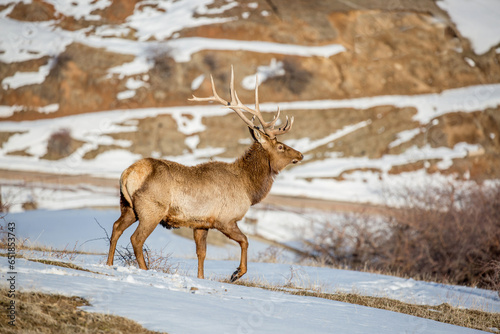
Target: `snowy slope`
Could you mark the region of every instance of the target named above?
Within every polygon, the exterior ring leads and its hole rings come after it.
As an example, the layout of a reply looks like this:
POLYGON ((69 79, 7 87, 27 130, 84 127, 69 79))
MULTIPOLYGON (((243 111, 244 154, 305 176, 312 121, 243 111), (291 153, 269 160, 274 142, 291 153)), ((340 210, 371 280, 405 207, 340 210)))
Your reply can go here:
MULTIPOLYGON (((293 296, 282 293, 221 283, 209 280, 199 280, 193 277, 179 274, 172 275, 123 267, 108 268, 101 265, 87 266, 101 274, 97 274, 51 266, 19 259, 17 263, 19 283, 23 290, 32 290, 81 296, 88 299, 93 306, 83 308, 88 311, 111 313, 127 317, 137 321, 147 328, 175 333, 286 333, 411 333, 415 332, 436 333, 473 333, 477 331, 396 313, 317 298, 293 296)), ((250 267, 264 277, 274 274, 274 266, 250 267)), ((234 267, 234 263, 221 263, 227 273, 234 267)), ((406 290, 411 291, 412 282, 407 282, 406 290)), ((7 268, 2 266, 0 270, 4 276, 7 268)), ((375 276, 372 282, 377 285, 377 278, 383 279, 375 276)), ((332 278, 342 276, 333 274, 332 278)))
MULTIPOLYGON (((458 307, 474 308, 496 312, 500 312, 500 299, 497 293, 492 291, 418 281, 382 275, 335 269, 302 266, 294 264, 295 260, 291 254, 285 254, 280 259, 291 264, 255 263, 260 253, 266 251, 267 245, 250 238, 249 255, 249 270, 245 278, 273 284, 284 285, 289 282, 298 287, 309 289, 320 289, 325 292, 356 292, 366 295, 387 297, 417 304, 437 305, 445 302, 458 307)), ((16 223, 16 236, 27 245, 38 246, 48 246, 58 249, 72 249, 76 245, 75 250, 107 254, 109 244, 105 238, 105 233, 95 220, 110 234, 114 220, 118 217, 118 210, 103 211, 86 209, 81 210, 46 211, 40 210, 7 215, 6 219, 16 223)), ((170 255, 170 262, 183 276, 196 277, 197 263, 194 242, 176 235, 170 231, 158 226, 153 232, 146 242, 150 251, 170 255)), ((239 248, 236 244, 225 247, 209 245, 207 253, 206 270, 207 277, 227 277, 237 266, 237 262, 222 260, 239 258, 239 248)), ((305 235, 303 228, 306 223, 301 226, 298 217, 307 222, 307 216, 288 213, 273 212, 273 216, 282 219, 264 219, 263 224, 275 230, 273 236, 282 242, 296 240, 305 235), (279 226, 276 221, 281 221, 284 226, 279 226), (276 230, 284 232, 276 234, 276 230)), ((91 270, 101 272, 108 267, 103 267, 105 255, 79 255, 73 260, 76 264, 91 270)), ((118 245, 126 246, 136 226, 131 226, 121 237, 118 245)), ((51 253, 24 251, 28 257, 50 257, 51 253)), ((142 271, 121 268, 116 270, 131 270, 131 273, 138 273, 142 271)), ((269 212, 258 211, 257 214, 269 215, 269 212)), ((239 224, 244 230, 245 224, 239 224)))
MULTIPOLYGON (((105 78, 134 76, 147 73, 153 66, 149 52, 155 49, 167 50, 177 62, 188 62, 194 53, 204 50, 244 50, 249 52, 307 57, 327 57, 347 51, 341 44, 329 44, 320 46, 194 37, 180 38, 178 32, 186 28, 245 19, 224 14, 238 6, 246 10, 266 15, 257 3, 239 3, 235 1, 214 2, 210 0, 146 1, 150 5, 136 6, 133 13, 122 24, 97 26, 72 31, 58 27, 58 20, 27 22, 15 20, 8 16, 14 9, 16 1, 2 0, 3 8, 0 14, 0 61, 7 63, 19 62, 49 56, 50 60, 34 72, 18 72, 1 79, 3 88, 19 88, 31 84, 42 83, 54 64, 56 57, 74 42, 134 56, 132 61, 109 69, 105 78)), ((225 114, 227 109, 211 106, 186 105, 177 107, 124 110, 117 110, 45 120, 18 122, 0 122, 0 132, 18 132, 7 140, 0 149, 0 169, 4 169, 76 175, 86 174, 117 179, 122 171, 141 156, 129 152, 131 141, 113 139, 109 134, 136 131, 137 119, 166 114, 171 115, 177 123, 178 131, 186 136, 185 143, 193 152, 166 158, 190 165, 206 161, 225 151, 224 147, 198 149, 199 139, 198 134, 205 130, 204 119, 225 114), (56 161, 41 159, 47 150, 47 143, 51 134, 61 129, 69 129, 73 138, 85 143, 70 156, 56 161), (82 159, 85 154, 96 149, 100 145, 115 145, 121 149, 104 152, 92 160, 82 159), (24 152, 31 156, 19 156, 18 152, 24 152)), ((310 151, 371 125, 369 121, 351 125, 317 140, 305 138, 285 142, 304 153, 305 159, 301 165, 285 170, 277 179, 271 193, 334 200, 381 203, 380 188, 413 182, 420 183, 428 176, 424 170, 391 176, 387 171, 396 166, 437 159, 439 168, 447 169, 453 161, 483 149, 480 145, 461 143, 451 148, 413 147, 400 155, 386 155, 379 159, 355 158, 330 155, 314 162, 310 151), (335 179, 347 171, 362 168, 366 170, 348 174, 341 182, 335 179), (382 171, 376 174, 373 169, 382 171)), ((363 109, 380 106, 413 107, 419 110, 413 119, 421 124, 418 128, 402 132, 389 147, 401 145, 426 130, 429 122, 442 115, 456 111, 471 112, 497 107, 500 103, 500 84, 491 84, 449 90, 441 93, 409 96, 381 96, 343 100, 322 100, 261 104, 262 111, 274 111, 277 104, 284 110, 317 110, 341 108, 363 109)), ((42 208, 58 209, 91 206, 105 206, 116 205, 116 189, 82 187, 75 189, 45 189, 46 185, 34 185, 27 189, 0 176, 4 198, 16 195, 13 211, 21 211, 20 204, 32 198, 42 208)), ((467 1, 439 1, 438 5, 448 11, 462 33, 483 51, 498 43, 497 25, 495 19, 498 9, 498 1, 483 0, 475 2, 474 15, 470 20, 467 1), (475 22, 471 28, 466 22, 475 22)), ((95 10, 109 7, 110 1, 75 1, 69 4, 58 1, 46 1, 54 6, 56 14, 76 19, 101 20, 95 10)), ((135 95, 137 89, 148 85, 147 80, 129 77, 125 90, 118 93, 117 99, 125 99, 135 95)), ((281 72, 283 64, 271 62, 270 66, 261 66, 258 70, 262 80, 281 72)), ((6 117, 24 108, 20 105, 2 105, 0 109, 0 117, 6 117)), ((60 106, 56 103, 34 109, 42 113, 56 112, 60 106)), ((434 175, 440 182, 453 182, 455 175, 444 176, 434 175)), ((242 85, 247 88, 253 87, 253 77, 242 78, 242 85)), ((201 75, 192 83, 195 88, 209 79, 201 75)))

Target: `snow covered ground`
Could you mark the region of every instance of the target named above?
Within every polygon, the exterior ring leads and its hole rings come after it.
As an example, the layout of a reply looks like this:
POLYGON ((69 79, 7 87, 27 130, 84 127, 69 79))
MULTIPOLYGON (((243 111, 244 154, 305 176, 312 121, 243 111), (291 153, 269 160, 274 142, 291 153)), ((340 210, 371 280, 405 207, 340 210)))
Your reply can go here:
MULTIPOLYGON (((15 88, 44 81, 57 55, 74 42, 135 56, 131 62, 109 69, 107 78, 136 76, 127 81, 126 90, 118 93, 117 99, 125 99, 134 95, 137 88, 148 85, 146 75, 140 80, 137 75, 148 73, 152 65, 149 53, 158 48, 166 50, 179 62, 188 61, 193 54, 202 50, 243 50, 260 53, 291 54, 306 57, 328 57, 345 51, 344 46, 337 44, 313 46, 191 37, 179 38, 177 32, 185 28, 243 19, 250 13, 267 15, 257 3, 240 4, 234 0, 215 4, 210 0, 149 1, 150 6, 138 6, 130 17, 122 24, 70 31, 57 27, 57 21, 28 22, 13 20, 7 16, 13 11, 16 1, 1 0, 0 23, 0 61, 8 63, 50 56, 50 60, 35 72, 19 72, 2 79, 1 86, 15 88), (237 6, 243 6, 244 11, 241 17, 217 16, 237 6), (121 38, 132 32, 134 38, 121 38)), ((211 106, 186 105, 178 107, 110 111, 45 120, 18 122, 0 122, 0 132, 18 132, 0 147, 0 169, 5 169, 77 175, 84 174, 117 179, 125 168, 140 157, 129 152, 130 141, 113 139, 109 134, 136 130, 136 120, 163 114, 170 114, 178 124, 178 131, 186 136, 185 143, 193 152, 166 158, 190 165, 206 161, 213 156, 224 152, 224 147, 198 149, 200 131, 204 131, 203 118, 226 114, 228 109, 211 106), (39 159, 46 153, 48 140, 51 134, 61 129, 69 129, 73 138, 85 143, 70 156, 57 161, 39 159), (104 152, 91 161, 83 159, 84 155, 100 145, 115 145, 123 149, 104 152), (30 156, 12 155, 22 150, 30 156)), ((369 121, 351 125, 318 140, 303 139, 286 142, 304 153, 306 158, 302 164, 285 170, 277 179, 271 193, 335 200, 378 203, 383 201, 379 189, 409 182, 421 183, 427 176, 423 170, 393 176, 387 173, 393 166, 432 159, 440 159, 439 167, 446 169, 456 159, 481 150, 481 146, 461 143, 452 148, 413 147, 400 156, 386 155, 379 159, 355 158, 331 156, 310 164, 308 152, 369 125, 369 121), (346 170, 364 167, 367 171, 348 174, 343 181, 334 180, 346 170), (381 174, 369 171, 371 169, 382 170, 381 174)), ((428 123, 438 116, 455 111, 471 112, 500 105, 500 84, 491 84, 453 89, 437 94, 427 94, 412 96, 382 96, 344 100, 323 100, 282 103, 277 101, 260 105, 263 111, 274 111, 278 104, 283 110, 352 108, 363 109, 378 106, 415 107, 418 111, 413 120, 420 122, 421 127, 400 133, 390 147, 403 144, 418 134, 427 130, 428 123)), ((82 206, 104 206, 115 205, 115 189, 93 189, 83 187, 45 190, 43 186, 33 185, 28 188, 5 179, 0 175, 3 197, 17 196, 12 211, 21 211, 20 204, 33 199, 43 208, 61 209, 82 206), (85 203, 71 200, 79 196, 86 199, 85 203), (99 195, 92 197, 93 190, 99 195)), ((471 40, 479 54, 498 44, 498 0, 472 1, 438 1, 439 6, 448 12, 462 34, 471 40)), ((57 12, 75 19, 100 20, 99 15, 91 13, 110 5, 109 1, 75 1, 70 5, 50 0, 57 12)), ((282 65, 278 61, 258 68, 262 81, 280 72, 282 65)), ((0 109, 0 116, 6 117, 23 108, 19 105, 2 105, 0 109)), ((39 112, 48 113, 58 111, 58 103, 37 108, 39 112)), ((242 79, 241 85, 250 89, 254 76, 242 79)), ((206 78, 200 74, 193 82, 193 87, 199 87, 206 78)), ((434 176, 442 182, 451 182, 455 176, 434 176)))
MULTIPOLYGON (((423 282, 380 275, 350 271, 301 266, 295 265, 291 254, 286 254, 278 260, 288 264, 250 263, 247 278, 274 284, 284 285, 289 281, 297 286, 309 289, 320 289, 326 292, 357 292, 368 295, 389 297, 412 303, 436 305, 445 302, 455 306, 500 312, 500 299, 497 293, 485 290, 423 282)), ((21 213, 8 214, 5 219, 16 224, 16 237, 29 246, 48 246, 59 250, 63 249, 89 252, 97 254, 107 254, 108 244, 103 228, 110 234, 113 223, 119 215, 118 210, 99 210, 83 209, 77 210, 47 211, 43 210, 29 211, 21 213)), ((146 241, 150 250, 170 257, 170 262, 186 277, 195 277, 197 265, 194 242, 179 236, 159 226, 146 241)), ((239 247, 235 244, 224 246, 209 245, 207 253, 206 276, 211 277, 228 276, 237 265, 237 262, 223 260, 239 258, 239 247)), ((97 272, 138 274, 142 276, 164 275, 156 273, 149 275, 133 268, 124 268, 116 267, 112 270, 103 265, 106 255, 78 255, 73 262, 83 267, 97 272)), ((292 213, 286 213, 288 220, 283 215, 280 220, 289 223, 281 225, 273 221, 282 213, 274 212, 271 219, 265 220, 273 229, 282 231, 280 241, 292 241, 294 228, 296 241, 305 234, 301 229, 305 224, 289 225, 295 218, 292 213)), ((250 238, 249 256, 250 262, 258 260, 260 253, 265 252, 268 245, 250 238)), ((27 257, 46 258, 55 255, 50 252, 23 251, 27 257)), ((120 237, 119 246, 127 246, 129 239, 135 228, 132 226, 120 237)), ((264 215, 269 213, 257 211, 252 216, 262 219, 264 215)), ((303 221, 311 217, 301 215, 303 221)))
MULTIPOLYGON (((6 219, 16 222, 17 226, 17 237, 25 241, 26 245, 31 247, 42 246, 48 246, 60 250, 65 249, 104 254, 108 252, 109 246, 106 236, 106 232, 111 237, 112 225, 120 215, 119 210, 107 210, 81 209, 79 210, 35 210, 19 213, 9 214, 6 219)), ((156 252, 181 258, 196 258, 194 241, 180 236, 158 225, 146 242, 147 247, 156 252)), ((238 245, 228 240, 229 244, 225 246, 208 246, 207 259, 225 259, 239 257, 240 249, 238 245)), ((261 252, 265 250, 269 245, 252 239, 249 254, 249 258, 256 260, 261 252)), ((119 238, 118 247, 127 247, 130 243, 130 237, 138 225, 133 225, 119 238)), ((220 233, 216 230, 209 233, 220 233)))
MULTIPOLYGON (((118 259, 112 268, 104 265, 108 247, 104 232, 97 222, 110 233, 112 224, 118 216, 118 210, 39 210, 7 214, 5 222, 15 222, 17 239, 24 241, 25 245, 51 247, 55 249, 77 250, 97 253, 61 257, 60 253, 49 251, 17 251, 28 258, 47 259, 70 262, 92 271, 88 272, 28 261, 18 257, 15 266, 17 288, 22 291, 32 290, 84 297, 92 304, 84 309, 91 312, 102 312, 124 316, 137 321, 147 328, 175 333, 274 333, 278 332, 297 333, 311 332, 318 333, 472 333, 477 331, 396 313, 316 298, 293 296, 282 293, 217 282, 217 278, 227 278, 238 265, 239 249, 236 245, 220 246, 209 245, 205 270, 207 280, 196 279, 197 262, 194 243, 160 227, 156 229, 146 243, 152 252, 169 256, 168 264, 174 269, 173 275, 152 270, 143 271, 133 267, 124 267, 118 259)), ((296 265, 291 252, 280 255, 281 263, 255 263, 268 249, 266 244, 250 239, 249 258, 249 270, 244 278, 263 283, 329 292, 352 292, 364 295, 392 298, 415 304, 438 305, 444 303, 460 307, 500 312, 500 297, 493 291, 425 282, 382 275, 335 269, 296 265)), ((265 236, 267 226, 280 241, 291 243, 294 239, 305 235, 303 231, 308 219, 320 217, 311 213, 270 212, 256 210, 249 214, 263 224, 256 229, 265 236)), ((6 257, 0 263, 1 285, 5 286, 9 270, 6 257)), ((133 225, 120 239, 119 246, 126 246, 134 229, 133 225)), ((255 228, 242 223, 242 228, 255 228)))
MULTIPOLYGON (((111 268, 101 264, 102 256, 82 255, 72 262, 96 273, 87 272, 17 259, 18 285, 22 291, 34 290, 83 297, 89 300, 92 306, 82 308, 87 311, 116 314, 135 320, 147 328, 172 333, 310 333, 473 333, 477 331, 402 314, 317 298, 297 296, 217 282, 214 278, 228 276, 238 263, 234 261, 206 261, 206 274, 212 279, 200 280, 196 278, 196 261, 172 258, 171 262, 180 264, 176 274, 166 274, 154 271, 144 271, 131 267, 115 266, 111 268)), ((250 263, 247 278, 282 285, 288 283, 308 289, 322 289, 327 292, 343 291, 394 298, 418 304, 436 305, 446 302, 456 306, 484 309, 496 312, 500 311, 500 300, 496 292, 408 280, 380 275, 322 268, 262 263, 250 263)), ((8 268, 2 263, 0 270, 3 286, 8 268)), ((40 257, 35 253, 30 253, 30 257, 40 257)))

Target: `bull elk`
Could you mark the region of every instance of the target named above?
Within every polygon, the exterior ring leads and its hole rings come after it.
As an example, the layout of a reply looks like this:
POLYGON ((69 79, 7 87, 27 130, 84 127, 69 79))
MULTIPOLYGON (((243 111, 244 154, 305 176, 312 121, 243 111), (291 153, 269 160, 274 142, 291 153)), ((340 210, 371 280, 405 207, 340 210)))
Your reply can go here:
POLYGON ((254 142, 241 157, 231 163, 213 161, 193 166, 185 166, 172 161, 148 158, 137 161, 123 172, 120 179, 120 203, 121 215, 113 226, 107 265, 112 265, 117 242, 123 231, 138 220, 138 227, 131 237, 132 246, 140 268, 147 270, 143 252, 143 245, 146 239, 159 224, 167 228, 188 227, 193 229, 198 261, 198 278, 204 278, 204 261, 206 254, 206 237, 209 229, 217 229, 229 238, 239 243, 241 250, 240 265, 231 277, 231 283, 247 273, 247 257, 248 239, 238 228, 237 222, 243 218, 250 206, 259 203, 269 192, 277 174, 289 164, 295 164, 303 159, 303 154, 278 141, 275 137, 289 131, 293 124, 293 117, 281 127, 275 128, 280 112, 278 107, 276 115, 271 122, 265 122, 259 109, 258 92, 258 83, 255 88, 255 109, 251 109, 241 103, 234 88, 234 73, 231 67, 230 102, 226 101, 217 94, 212 76, 211 80, 213 95, 205 98, 191 97, 190 101, 217 102, 234 111, 248 126, 254 142), (250 119, 245 116, 244 111, 254 116, 250 119), (255 117, 259 120, 260 126, 254 124, 255 117))

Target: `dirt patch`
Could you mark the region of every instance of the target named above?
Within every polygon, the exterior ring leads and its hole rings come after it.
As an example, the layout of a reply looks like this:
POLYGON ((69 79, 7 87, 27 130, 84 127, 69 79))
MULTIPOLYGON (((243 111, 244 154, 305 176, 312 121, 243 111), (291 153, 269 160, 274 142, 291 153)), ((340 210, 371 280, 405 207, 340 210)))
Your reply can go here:
POLYGON ((109 6, 104 9, 100 10, 96 10, 90 14, 96 15, 100 15, 103 20, 108 24, 119 24, 124 22, 128 16, 132 15, 135 7, 141 0, 114 0, 109 6))
POLYGON ((7 16, 13 19, 21 21, 47 21, 57 19, 58 16, 53 5, 39 0, 34 0, 32 3, 26 4, 23 2, 17 3, 10 14, 7 16))
POLYGON ((28 154, 27 149, 23 149, 25 150, 18 150, 9 152, 5 155, 16 156, 31 156, 33 155, 29 153, 28 154))
POLYGON ((198 134, 200 141, 198 148, 223 148, 226 150, 218 157, 231 158, 235 158, 243 154, 252 141, 250 134, 242 121, 235 113, 232 113, 227 115, 214 117, 204 118, 202 123, 206 126, 206 130, 198 134))
POLYGON ((137 126, 140 131, 112 134, 108 135, 116 139, 132 141, 132 146, 127 149, 134 153, 142 155, 143 157, 156 156, 175 156, 180 155, 189 149, 184 143, 186 136, 178 131, 177 122, 169 115, 161 115, 154 118, 147 118, 138 120, 137 126))
MULTIPOLYGON (((81 311, 80 307, 85 306, 91 306, 88 301, 79 297, 69 297, 58 295, 47 294, 38 292, 16 292, 16 302, 17 316, 14 326, 9 325, 7 316, 0 317, 0 328, 3 333, 25 333, 29 332, 46 333, 151 333, 158 333, 144 328, 136 322, 122 317, 104 314, 81 311)), ((2 309, 6 310, 11 300, 8 296, 8 289, 0 289, 0 304, 2 309)))
MULTIPOLYGON (((120 87, 116 82, 104 80, 103 79, 110 67, 117 66, 133 60, 133 56, 114 53, 76 43, 67 46, 65 51, 54 58, 54 63, 43 84, 23 86, 15 90, 9 89, 2 94, 1 104, 16 105, 21 101, 26 107, 24 111, 16 113, 8 119, 15 120, 24 120, 55 117, 106 109, 113 109, 116 105, 116 95, 120 90, 125 90, 124 83, 120 87), (54 103, 59 103, 59 110, 53 113, 45 115, 32 110, 34 108, 48 105, 54 103)), ((27 65, 23 65, 23 72, 27 66, 33 66, 34 61, 30 61, 27 65)))

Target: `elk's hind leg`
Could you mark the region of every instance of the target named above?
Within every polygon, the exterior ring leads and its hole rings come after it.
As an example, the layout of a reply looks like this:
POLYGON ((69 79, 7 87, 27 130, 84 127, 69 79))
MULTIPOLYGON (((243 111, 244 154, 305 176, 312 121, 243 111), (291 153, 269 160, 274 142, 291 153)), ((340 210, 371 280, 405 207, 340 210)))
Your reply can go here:
POLYGON ((145 241, 161 221, 166 210, 157 203, 146 201, 142 201, 136 205, 136 210, 139 221, 139 224, 136 230, 130 238, 139 267, 144 270, 148 269, 144 259, 143 246, 145 241))
POLYGON ((223 227, 220 231, 229 238, 239 243, 241 250, 241 254, 240 265, 237 269, 232 275, 230 279, 231 283, 235 281, 244 275, 247 271, 247 256, 248 242, 247 238, 240 230, 237 225, 237 221, 234 221, 223 227))
POLYGON ((117 242, 120 236, 122 235, 123 231, 133 224, 133 223, 137 221, 135 214, 133 210, 130 206, 125 206, 121 205, 121 215, 117 221, 113 225, 113 229, 110 242, 110 246, 108 254, 107 265, 112 266, 114 259, 114 255, 116 248, 117 242))
POLYGON ((198 259, 198 278, 203 279, 204 277, 204 262, 206 254, 206 240, 208 232, 208 230, 206 229, 194 229, 193 231, 194 235, 194 239, 196 244, 196 251, 198 259))

